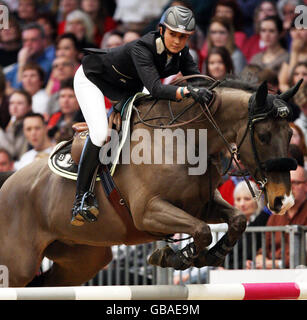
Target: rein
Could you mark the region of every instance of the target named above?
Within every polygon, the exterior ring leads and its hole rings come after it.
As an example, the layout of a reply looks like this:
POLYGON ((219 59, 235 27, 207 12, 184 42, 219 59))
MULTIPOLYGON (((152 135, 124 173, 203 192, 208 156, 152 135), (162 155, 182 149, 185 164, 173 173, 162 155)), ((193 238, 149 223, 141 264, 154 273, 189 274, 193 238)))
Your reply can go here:
MULTIPOLYGON (((136 112, 139 121, 134 122, 134 125, 141 123, 149 127, 154 128, 160 129, 177 128, 197 121, 203 114, 203 110, 201 105, 202 112, 195 117, 191 119, 186 121, 182 121, 179 123, 174 123, 177 121, 189 110, 198 104, 194 101, 183 109, 180 113, 175 116, 172 109, 170 99, 168 102, 168 107, 171 118, 167 125, 153 125, 148 123, 148 121, 163 119, 169 119, 169 117, 163 116, 151 118, 146 119, 146 117, 150 112, 154 106, 160 99, 155 99, 154 103, 150 107, 142 119, 140 115, 140 110, 134 106, 132 107, 136 112)), ((178 79, 170 84, 174 85, 178 85, 182 82, 191 79, 200 78, 212 81, 212 85, 207 88, 210 90, 212 90, 221 83, 219 80, 216 80, 208 76, 202 75, 192 75, 186 76, 178 79)), ((210 108, 211 104, 212 106, 216 100, 216 95, 213 91, 213 97, 208 106, 210 108)))
MULTIPOLYGON (((149 127, 154 128, 164 129, 171 128, 177 128, 189 124, 198 120, 204 115, 218 134, 222 139, 231 156, 229 163, 226 169, 221 175, 225 175, 229 170, 233 159, 239 171, 239 172, 245 181, 253 197, 256 198, 256 196, 253 190, 249 181, 246 177, 245 171, 241 167, 235 156, 236 155, 239 159, 239 148, 233 147, 227 140, 220 129, 218 125, 214 119, 211 111, 210 110, 210 106, 212 106, 218 97, 213 90, 213 98, 208 105, 200 105, 201 113, 192 119, 175 124, 174 122, 178 121, 187 111, 196 105, 195 101, 184 108, 178 115, 174 116, 171 106, 171 102, 169 99, 168 106, 171 117, 171 119, 167 125, 153 125, 146 122, 159 119, 170 119, 165 116, 150 118, 146 119, 146 117, 152 109, 159 99, 156 99, 144 116, 145 117, 141 118, 139 110, 135 106, 133 107, 136 112, 138 119, 139 120, 133 123, 137 124, 141 123, 149 127)), ((212 81, 212 83, 207 89, 212 90, 221 84, 223 80, 222 81, 216 80, 208 76, 204 75, 191 75, 183 77, 172 82, 172 85, 178 85, 184 81, 191 79, 199 78, 212 81)), ((242 144, 248 132, 248 125, 247 129, 243 138, 239 145, 242 144)), ((265 183, 260 182, 260 184, 264 189, 265 183)), ((212 198, 212 193, 209 197, 212 198)))

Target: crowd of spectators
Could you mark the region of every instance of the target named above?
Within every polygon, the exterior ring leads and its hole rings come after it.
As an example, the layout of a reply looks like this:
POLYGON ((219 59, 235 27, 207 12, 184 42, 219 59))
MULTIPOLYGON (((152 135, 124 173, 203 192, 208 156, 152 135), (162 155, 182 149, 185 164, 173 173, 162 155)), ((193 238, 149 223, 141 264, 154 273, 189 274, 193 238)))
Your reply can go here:
MULTIPOLYGON (((9 28, 0 29, 0 148, 7 149, 14 161, 19 161, 22 154, 34 147, 25 139, 22 128, 23 118, 28 111, 42 114, 52 143, 56 142, 55 138, 62 127, 69 126, 76 121, 82 121, 83 116, 77 103, 73 115, 71 110, 67 113, 66 107, 60 104, 60 93, 62 85, 67 87, 67 82, 71 81, 82 60, 84 47, 108 49, 136 40, 149 31, 156 30, 162 13, 168 7, 174 5, 185 5, 194 11, 197 25, 196 32, 190 37, 189 48, 202 73, 217 79, 222 79, 229 74, 237 75, 245 80, 259 83, 266 79, 271 90, 275 92, 281 92, 286 90, 302 77, 307 81, 307 31, 295 27, 295 6, 303 4, 303 0, 258 0, 252 1, 230 0, 209 1, 189 0, 172 1, 168 0, 158 0, 153 2, 149 0, 22 0, 1 0, 2 4, 9 8, 9 28), (12 97, 28 95, 29 108, 24 110, 19 117, 12 113, 12 97), (23 140, 22 149, 14 144, 23 140)), ((303 86, 292 102, 295 112, 292 120, 302 131, 306 139, 307 132, 306 87, 303 86)), ((105 97, 107 108, 111 107, 111 102, 105 97)))
MULTIPOLYGON (((304 82, 294 99, 290 102, 293 108, 293 114, 290 125, 294 133, 291 141, 293 154, 299 164, 298 182, 294 182, 294 195, 300 189, 306 201, 306 188, 307 146, 307 30, 296 26, 296 18, 295 7, 302 4, 307 5, 307 0, 182 0, 178 1, 158 0, 1 0, 0 4, 9 7, 9 28, 0 29, 0 171, 17 170, 38 158, 49 154, 56 143, 62 139, 61 134, 65 132, 65 139, 72 135, 71 126, 74 122, 84 121, 73 87, 73 77, 81 62, 83 55, 82 49, 87 47, 106 49, 113 48, 138 39, 146 33, 157 29, 161 14, 171 5, 182 5, 191 8, 195 14, 197 26, 196 31, 189 40, 190 51, 202 73, 221 80, 228 74, 239 76, 245 81, 257 83, 267 80, 271 93, 282 93, 303 77, 304 82)), ((235 189, 242 179, 227 176, 220 190, 226 200, 235 206, 235 189)), ((112 106, 112 102, 105 98, 107 108, 112 106)), ((294 222, 291 212, 288 218, 294 222)), ((299 221, 307 224, 306 218, 299 221)))

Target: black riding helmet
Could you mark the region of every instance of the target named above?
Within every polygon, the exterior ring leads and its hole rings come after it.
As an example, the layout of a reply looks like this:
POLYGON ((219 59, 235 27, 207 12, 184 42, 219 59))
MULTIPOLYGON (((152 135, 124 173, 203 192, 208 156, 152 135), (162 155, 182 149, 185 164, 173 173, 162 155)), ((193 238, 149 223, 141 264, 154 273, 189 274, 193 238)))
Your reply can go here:
POLYGON ((182 33, 187 34, 192 34, 195 30, 195 18, 193 13, 189 8, 181 6, 172 6, 166 10, 163 14, 160 20, 160 25, 164 26, 168 28, 173 31, 182 33))

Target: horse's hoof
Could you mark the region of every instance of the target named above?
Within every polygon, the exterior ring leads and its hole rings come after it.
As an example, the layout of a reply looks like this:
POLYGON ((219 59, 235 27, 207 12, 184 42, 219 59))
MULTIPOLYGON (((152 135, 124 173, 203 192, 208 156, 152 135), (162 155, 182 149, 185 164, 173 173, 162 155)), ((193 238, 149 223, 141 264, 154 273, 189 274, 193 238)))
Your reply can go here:
POLYGON ((155 250, 148 259, 148 263, 152 265, 154 265, 162 267, 168 267, 166 260, 166 258, 170 255, 174 255, 174 253, 172 249, 168 246, 163 247, 165 248, 157 249, 155 250))
POLYGON ((175 252, 174 252, 172 248, 168 246, 166 246, 160 249, 156 249, 148 259, 148 263, 165 268, 170 267, 175 269, 176 270, 184 270, 188 268, 192 265, 192 260, 191 262, 189 261, 184 257, 182 255, 179 251, 175 252))

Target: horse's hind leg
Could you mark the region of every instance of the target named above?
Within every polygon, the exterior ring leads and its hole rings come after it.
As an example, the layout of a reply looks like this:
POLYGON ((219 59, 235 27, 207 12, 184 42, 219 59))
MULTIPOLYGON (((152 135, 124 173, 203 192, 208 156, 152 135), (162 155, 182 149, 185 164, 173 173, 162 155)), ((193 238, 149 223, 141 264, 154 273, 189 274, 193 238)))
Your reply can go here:
POLYGON ((9 287, 24 287, 30 281, 35 277, 39 270, 41 259, 41 255, 40 251, 32 246, 27 246, 26 241, 23 242, 19 241, 17 242, 12 239, 9 245, 0 246, 0 265, 3 265, 7 267, 9 272, 9 287))
POLYGON ((83 245, 74 245, 72 246, 56 241, 46 249, 46 256, 54 262, 51 268, 40 276, 40 279, 36 279, 35 284, 42 286, 75 286, 80 285, 91 279, 105 266, 112 260, 112 252, 110 247, 98 247, 83 245))
POLYGON ((212 203, 210 212, 204 212, 204 219, 210 223, 217 223, 226 222, 228 225, 228 230, 224 236, 209 250, 202 251, 194 261, 193 265, 197 267, 210 266, 219 266, 223 264, 226 256, 233 248, 237 241, 245 230, 246 226, 246 219, 245 215, 238 210, 234 208, 230 205, 221 197, 220 192, 216 190, 213 203, 212 203))

